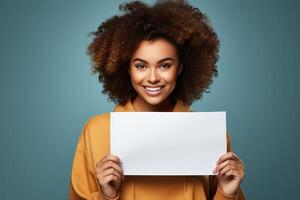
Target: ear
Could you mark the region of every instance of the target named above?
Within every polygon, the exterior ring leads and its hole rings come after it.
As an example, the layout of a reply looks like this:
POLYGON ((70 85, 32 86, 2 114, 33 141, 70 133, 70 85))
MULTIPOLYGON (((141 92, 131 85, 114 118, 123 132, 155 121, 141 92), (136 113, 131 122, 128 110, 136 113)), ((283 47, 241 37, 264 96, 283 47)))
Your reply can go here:
POLYGON ((180 66, 178 70, 177 75, 178 76, 182 73, 183 67, 183 65, 181 63, 180 66))

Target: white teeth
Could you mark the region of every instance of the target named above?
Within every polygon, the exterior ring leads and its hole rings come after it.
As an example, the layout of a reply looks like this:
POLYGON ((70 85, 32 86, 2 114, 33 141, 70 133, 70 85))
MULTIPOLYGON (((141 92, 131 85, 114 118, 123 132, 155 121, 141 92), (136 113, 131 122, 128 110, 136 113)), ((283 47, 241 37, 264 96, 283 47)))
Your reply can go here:
POLYGON ((158 87, 154 88, 150 87, 145 87, 146 90, 151 91, 158 91, 163 87, 158 87))

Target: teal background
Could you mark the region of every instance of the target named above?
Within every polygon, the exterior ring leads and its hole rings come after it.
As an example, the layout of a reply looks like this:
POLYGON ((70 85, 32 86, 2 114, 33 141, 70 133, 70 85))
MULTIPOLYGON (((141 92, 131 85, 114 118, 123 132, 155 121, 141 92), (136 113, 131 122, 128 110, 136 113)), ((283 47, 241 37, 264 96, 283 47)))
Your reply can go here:
MULTIPOLYGON (((100 113, 112 111, 114 106, 112 102, 107 102, 106 97, 101 94, 101 88, 96 76, 91 76, 89 59, 85 53, 86 48, 90 40, 88 33, 95 30, 101 22, 118 12, 118 6, 122 1, 84 1, 74 0, 64 1, 52 0, 47 1, 29 0, 25 1, 1 0, 0 7, 0 72, 1 101, 0 105, 1 121, 1 132, 0 149, 1 155, 0 173, 1 177, 0 188, 1 199, 67 199, 71 166, 78 137, 85 122, 90 117, 100 113)), ((299 116, 299 63, 299 1, 288 0, 284 1, 238 0, 219 1, 215 0, 205 1, 195 0, 190 3, 207 14, 221 41, 220 58, 218 63, 219 75, 215 80, 211 88, 211 93, 206 93, 201 100, 193 104, 192 109, 196 111, 227 111, 227 124, 230 132, 234 150, 246 164, 246 176, 242 184, 243 189, 248 199, 297 199, 299 183, 299 116)))

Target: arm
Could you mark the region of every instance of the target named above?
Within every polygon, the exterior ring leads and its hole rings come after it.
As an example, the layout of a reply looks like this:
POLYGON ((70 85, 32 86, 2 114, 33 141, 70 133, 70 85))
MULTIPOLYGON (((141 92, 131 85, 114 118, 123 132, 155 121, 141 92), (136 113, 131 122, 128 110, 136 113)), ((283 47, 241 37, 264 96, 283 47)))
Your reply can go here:
MULTIPOLYGON (((241 188, 239 188, 236 195, 229 195, 225 194, 219 186, 217 176, 209 176, 209 191, 210 197, 214 197, 211 199, 216 200, 245 200, 245 198, 241 188)), ((232 152, 232 150, 229 133, 227 131, 227 152, 232 152)))
POLYGON ((90 158, 87 152, 91 151, 87 151, 88 137, 85 136, 88 134, 88 128, 85 126, 81 135, 78 142, 74 157, 72 167, 69 194, 69 200, 85 200, 83 199, 90 200, 115 200, 119 199, 119 194, 116 198, 112 199, 104 196, 101 191, 97 179, 95 175, 95 171, 90 158))

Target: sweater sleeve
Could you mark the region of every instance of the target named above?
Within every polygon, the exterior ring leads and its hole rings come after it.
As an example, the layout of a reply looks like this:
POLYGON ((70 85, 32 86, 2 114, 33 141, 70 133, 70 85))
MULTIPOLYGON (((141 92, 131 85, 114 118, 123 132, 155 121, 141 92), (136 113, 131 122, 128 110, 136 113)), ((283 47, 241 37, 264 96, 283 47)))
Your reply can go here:
MULTIPOLYGON (((209 176, 209 188, 210 188, 209 192, 211 195, 209 196, 213 196, 213 200, 245 200, 244 194, 243 193, 240 187, 236 195, 228 195, 224 193, 223 193, 222 189, 218 186, 218 181, 216 176, 209 176)), ((226 135, 227 139, 227 152, 231 152, 232 150, 229 133, 228 130, 226 135)))
POLYGON ((99 183, 98 183, 90 157, 86 152, 92 152, 86 149, 89 148, 90 141, 89 140, 89 131, 86 123, 84 127, 82 132, 79 138, 78 142, 74 156, 72 167, 70 184, 69 193, 69 200, 115 200, 119 199, 119 193, 116 198, 112 199, 104 196, 101 191, 99 183))

